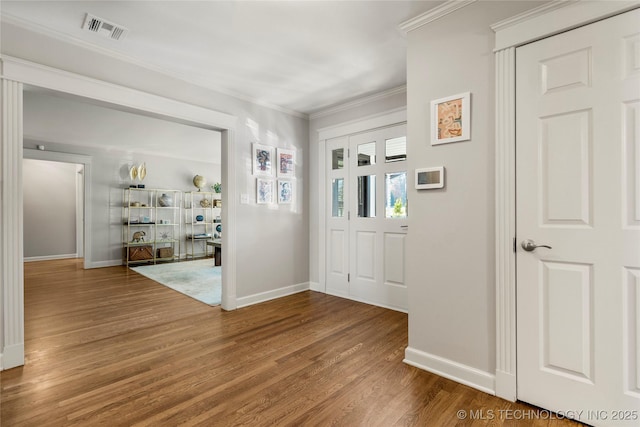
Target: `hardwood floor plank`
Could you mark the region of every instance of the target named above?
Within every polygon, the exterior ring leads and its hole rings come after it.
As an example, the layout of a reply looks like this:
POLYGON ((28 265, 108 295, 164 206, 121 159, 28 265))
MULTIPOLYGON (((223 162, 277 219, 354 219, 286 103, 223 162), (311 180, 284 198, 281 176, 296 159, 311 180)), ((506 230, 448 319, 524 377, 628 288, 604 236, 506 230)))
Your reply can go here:
POLYGON ((407 342, 407 314, 309 291, 230 312, 200 303, 123 267, 83 270, 81 260, 30 262, 25 265, 25 338, 26 366, 0 373, 0 422, 2 426, 270 426, 452 426, 563 426, 578 425, 566 420, 532 420, 519 422, 503 417, 481 419, 456 416, 459 409, 479 415, 511 410, 531 411, 537 409, 521 403, 511 403, 402 363, 407 342))

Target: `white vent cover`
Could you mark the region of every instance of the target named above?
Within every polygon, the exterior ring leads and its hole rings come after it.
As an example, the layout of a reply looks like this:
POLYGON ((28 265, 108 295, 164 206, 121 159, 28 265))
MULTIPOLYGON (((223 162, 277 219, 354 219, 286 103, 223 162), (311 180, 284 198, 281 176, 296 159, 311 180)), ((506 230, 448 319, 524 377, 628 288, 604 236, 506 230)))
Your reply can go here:
POLYGON ((125 37, 129 30, 120 25, 110 22, 87 13, 83 24, 82 28, 88 31, 116 40, 120 40, 125 37))

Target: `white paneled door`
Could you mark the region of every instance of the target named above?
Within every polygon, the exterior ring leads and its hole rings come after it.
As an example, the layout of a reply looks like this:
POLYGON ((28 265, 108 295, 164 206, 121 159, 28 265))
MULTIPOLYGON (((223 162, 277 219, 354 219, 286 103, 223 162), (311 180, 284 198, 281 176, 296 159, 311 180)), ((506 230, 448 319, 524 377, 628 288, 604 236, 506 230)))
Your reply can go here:
POLYGON ((575 418, 592 425, 640 426, 640 11, 636 10, 518 48, 516 54, 516 81, 517 269, 517 373, 519 399, 575 418))
POLYGON ((407 221, 406 125, 400 125, 327 141, 327 175, 328 179, 327 210, 327 292, 370 303, 403 311, 407 310, 407 290, 405 282, 405 260, 407 221))

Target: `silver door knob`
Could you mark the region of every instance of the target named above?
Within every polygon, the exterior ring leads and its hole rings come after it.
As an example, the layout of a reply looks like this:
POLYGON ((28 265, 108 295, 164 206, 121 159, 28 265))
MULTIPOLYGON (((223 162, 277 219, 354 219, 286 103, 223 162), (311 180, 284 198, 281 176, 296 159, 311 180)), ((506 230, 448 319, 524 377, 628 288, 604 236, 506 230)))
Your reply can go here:
POLYGON ((533 240, 527 239, 522 241, 521 246, 524 250, 529 252, 533 251, 537 248, 542 247, 550 249, 552 249, 552 247, 547 245, 536 245, 536 244, 533 240))

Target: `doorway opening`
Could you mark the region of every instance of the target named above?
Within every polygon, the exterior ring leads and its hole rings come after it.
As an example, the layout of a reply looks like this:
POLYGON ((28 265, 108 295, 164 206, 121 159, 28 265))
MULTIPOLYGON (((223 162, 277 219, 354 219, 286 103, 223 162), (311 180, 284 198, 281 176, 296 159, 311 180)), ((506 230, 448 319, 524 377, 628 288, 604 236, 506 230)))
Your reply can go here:
POLYGON ((24 258, 25 262, 84 257, 84 165, 80 164, 25 158, 23 162, 23 178, 24 258))

